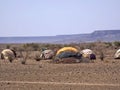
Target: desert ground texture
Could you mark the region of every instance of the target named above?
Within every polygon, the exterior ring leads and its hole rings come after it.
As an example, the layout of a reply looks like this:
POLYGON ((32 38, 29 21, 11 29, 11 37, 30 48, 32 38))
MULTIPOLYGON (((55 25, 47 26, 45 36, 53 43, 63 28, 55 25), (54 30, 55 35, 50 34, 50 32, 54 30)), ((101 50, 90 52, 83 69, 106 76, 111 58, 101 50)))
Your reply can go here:
POLYGON ((102 62, 98 57, 98 55, 97 54, 97 59, 95 61, 87 63, 87 62, 65 64, 61 63, 58 64, 50 62, 53 60, 43 60, 37 61, 32 58, 28 58, 25 65, 21 64, 21 58, 16 58, 11 64, 9 61, 5 60, 0 60, 0 90, 120 90, 120 61, 118 58, 117 60, 112 57, 115 51, 114 49, 107 52, 108 48, 105 49, 106 56, 104 60, 102 62))
POLYGON ((93 63, 86 63, 68 64, 54 64, 49 62, 49 60, 42 60, 39 62, 28 60, 26 65, 22 65, 19 61, 15 61, 12 63, 7 62, 9 61, 0 61, 0 90, 81 90, 79 89, 86 90, 119 90, 120 88, 120 61, 118 60, 102 61, 97 60, 93 63))

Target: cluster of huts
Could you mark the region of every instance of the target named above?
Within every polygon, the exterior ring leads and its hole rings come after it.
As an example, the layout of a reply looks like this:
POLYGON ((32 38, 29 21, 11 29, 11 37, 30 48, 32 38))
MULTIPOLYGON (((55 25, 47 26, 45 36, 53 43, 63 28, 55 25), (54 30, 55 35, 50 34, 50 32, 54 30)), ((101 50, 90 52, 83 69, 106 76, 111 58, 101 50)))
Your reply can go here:
MULTIPOLYGON (((51 59, 55 62, 66 62, 70 63, 68 62, 73 62, 77 63, 80 62, 85 58, 90 60, 94 60, 96 59, 96 55, 95 54, 92 50, 88 49, 83 49, 85 50, 80 51, 77 49, 73 47, 64 47, 60 49, 56 52, 53 52, 55 51, 49 49, 47 50, 43 50, 39 56, 40 59, 42 60, 51 59)), ((9 60, 11 63, 16 57, 17 59, 16 55, 17 57, 16 51, 9 49, 4 49, 1 53, 1 59, 9 60)), ((120 49, 118 50, 117 50, 114 56, 115 59, 120 59, 120 49)))

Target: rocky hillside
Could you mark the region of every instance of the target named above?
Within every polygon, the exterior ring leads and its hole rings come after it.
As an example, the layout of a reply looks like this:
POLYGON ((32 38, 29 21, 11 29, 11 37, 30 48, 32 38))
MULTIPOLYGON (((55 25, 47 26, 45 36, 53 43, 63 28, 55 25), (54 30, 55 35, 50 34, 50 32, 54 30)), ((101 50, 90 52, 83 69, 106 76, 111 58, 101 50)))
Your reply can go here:
MULTIPOLYGON (((116 41, 120 41, 120 30, 105 30, 101 31, 94 31, 94 32, 89 34, 85 34, 71 35, 65 35, 63 39, 61 41, 57 41, 60 42, 63 43, 61 42, 66 43, 72 43, 87 42, 91 42, 100 41, 109 42, 116 41)), ((62 39, 62 36, 61 37, 62 39)))
POLYGON ((46 36, 42 37, 44 36, 40 37, 42 36, 34 37, 0 37, 0 43, 73 43, 88 42, 94 42, 99 40, 100 41, 104 41, 108 42, 115 41, 120 41, 120 30, 100 30, 98 31, 94 31, 93 33, 85 34, 81 34, 65 35, 50 36, 46 36))

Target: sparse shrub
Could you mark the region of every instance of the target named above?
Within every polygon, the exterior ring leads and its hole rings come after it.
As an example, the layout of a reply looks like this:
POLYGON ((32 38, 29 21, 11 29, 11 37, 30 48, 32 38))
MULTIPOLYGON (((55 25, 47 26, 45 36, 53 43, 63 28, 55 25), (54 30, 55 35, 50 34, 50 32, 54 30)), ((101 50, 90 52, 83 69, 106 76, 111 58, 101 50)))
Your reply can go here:
POLYGON ((37 51, 39 48, 39 44, 31 43, 29 46, 35 51, 37 51))
POLYGON ((105 57, 103 51, 100 51, 100 60, 103 61, 105 57))
POLYGON ((32 44, 23 44, 23 48, 25 51, 29 51, 32 50, 31 45, 32 44))
POLYGON ((6 49, 10 49, 11 46, 8 44, 7 46, 6 44, 6 49))
POLYGON ((94 45, 93 43, 88 43, 88 45, 87 43, 85 47, 88 49, 90 49, 95 46, 94 45))
POLYGON ((95 47, 95 43, 90 43, 89 46, 89 48, 91 48, 95 47))
POLYGON ((24 52, 22 51, 20 51, 20 53, 22 57, 22 61, 21 62, 22 64, 26 64, 26 60, 27 60, 30 54, 31 49, 30 44, 24 44, 23 46, 24 52))
POLYGON ((118 41, 114 41, 116 42, 113 42, 116 47, 120 47, 120 42, 118 41))
POLYGON ((25 64, 26 62, 27 56, 23 54, 23 51, 20 51, 20 55, 22 58, 21 64, 25 64))
POLYGON ((112 47, 112 43, 110 42, 106 42, 104 43, 106 46, 106 48, 112 47))
POLYGON ((24 65, 26 64, 26 60, 22 60, 21 64, 25 64, 24 65))
POLYGON ((85 49, 84 46, 80 46, 81 51, 82 50, 85 49))

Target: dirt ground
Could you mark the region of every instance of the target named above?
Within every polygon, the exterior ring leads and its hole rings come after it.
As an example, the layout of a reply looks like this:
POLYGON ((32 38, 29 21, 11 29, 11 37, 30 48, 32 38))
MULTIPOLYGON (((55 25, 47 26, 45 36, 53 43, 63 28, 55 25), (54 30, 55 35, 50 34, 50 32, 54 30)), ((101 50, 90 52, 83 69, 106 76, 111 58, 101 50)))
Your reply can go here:
POLYGON ((22 65, 20 61, 21 60, 16 60, 11 63, 7 61, 0 60, 0 90, 120 90, 120 60, 108 59, 107 59, 104 61, 97 60, 91 63, 82 63, 64 64, 58 64, 50 63, 50 60, 42 60, 38 62, 34 60, 27 60, 27 61, 26 65, 22 65))

